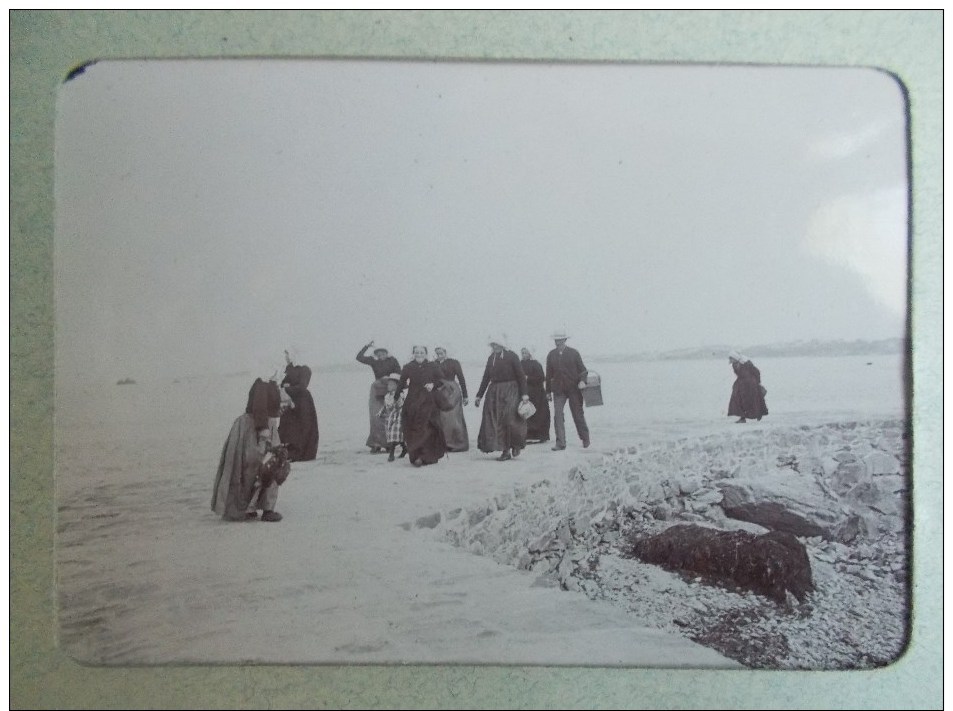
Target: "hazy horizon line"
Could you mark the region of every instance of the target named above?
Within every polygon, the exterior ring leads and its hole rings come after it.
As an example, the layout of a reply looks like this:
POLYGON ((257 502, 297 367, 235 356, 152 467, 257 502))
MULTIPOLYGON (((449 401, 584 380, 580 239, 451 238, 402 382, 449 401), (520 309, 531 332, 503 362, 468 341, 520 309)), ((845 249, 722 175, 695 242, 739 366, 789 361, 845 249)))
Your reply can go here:
MULTIPOLYGON (((908 337, 893 337, 878 339, 838 339, 830 340, 814 339, 751 345, 740 348, 744 354, 761 358, 780 357, 830 357, 864 355, 889 355, 903 352, 904 344, 909 342, 908 337)), ((673 349, 607 354, 583 354, 584 360, 593 363, 647 362, 669 360, 691 360, 718 359, 726 357, 728 352, 739 348, 720 344, 709 344, 701 346, 673 349)), ((304 363, 315 373, 357 370, 367 367, 353 359, 345 361, 315 365, 304 363)), ((173 382, 192 381, 208 377, 208 373, 163 376, 173 382)), ((244 377, 256 375, 252 368, 212 374, 218 377, 244 377)), ((483 363, 483 357, 474 359, 456 359, 465 365, 477 366, 483 363)), ((135 373, 119 373, 119 381, 135 383, 135 373)), ((69 375, 76 376, 78 371, 69 375)), ((95 377, 90 380, 100 380, 95 377)))

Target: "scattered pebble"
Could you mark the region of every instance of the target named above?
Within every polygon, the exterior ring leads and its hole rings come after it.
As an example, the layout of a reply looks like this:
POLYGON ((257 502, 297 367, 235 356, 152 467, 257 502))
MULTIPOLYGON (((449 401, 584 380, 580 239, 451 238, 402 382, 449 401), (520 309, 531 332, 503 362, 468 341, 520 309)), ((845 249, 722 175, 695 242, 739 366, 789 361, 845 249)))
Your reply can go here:
POLYGON ((514 490, 513 495, 437 519, 437 529, 453 543, 506 564, 542 573, 535 584, 550 584, 623 606, 644 624, 690 638, 752 668, 789 669, 855 669, 880 667, 893 661, 904 649, 908 617, 906 541, 903 537, 906 484, 865 488, 863 497, 846 497, 846 483, 873 476, 905 475, 903 429, 897 420, 873 422, 846 422, 816 427, 795 427, 657 442, 605 455, 601 463, 575 466, 563 480, 547 481, 514 490), (717 502, 740 496, 773 501, 844 537, 840 541, 817 535, 801 539, 810 557, 815 590, 800 604, 791 596, 784 605, 718 581, 677 575, 629 557, 627 536, 635 531, 651 534, 685 521, 730 530, 753 525, 727 518, 717 502), (696 473, 711 473, 706 484, 696 473))

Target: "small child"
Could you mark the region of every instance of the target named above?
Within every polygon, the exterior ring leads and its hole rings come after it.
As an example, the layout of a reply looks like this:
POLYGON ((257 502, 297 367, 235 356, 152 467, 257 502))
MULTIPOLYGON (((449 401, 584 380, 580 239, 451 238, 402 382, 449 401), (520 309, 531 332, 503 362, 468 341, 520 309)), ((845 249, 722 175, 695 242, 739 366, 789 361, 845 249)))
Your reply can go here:
POLYGON ((378 416, 385 419, 385 430, 388 455, 388 462, 395 461, 395 451, 398 444, 403 448, 399 458, 406 456, 407 452, 406 445, 403 440, 403 435, 401 411, 404 403, 406 393, 402 393, 398 399, 395 395, 401 376, 393 372, 386 379, 387 392, 384 397, 384 405, 379 412, 378 416))

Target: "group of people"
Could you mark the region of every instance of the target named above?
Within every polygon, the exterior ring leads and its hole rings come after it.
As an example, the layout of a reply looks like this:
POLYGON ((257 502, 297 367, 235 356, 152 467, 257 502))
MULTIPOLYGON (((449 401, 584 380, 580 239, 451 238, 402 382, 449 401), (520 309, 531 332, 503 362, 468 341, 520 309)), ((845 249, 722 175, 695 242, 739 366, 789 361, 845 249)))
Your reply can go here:
MULTIPOLYGON (((436 347, 432 361, 426 346, 414 346, 412 360, 402 367, 386 348, 376 347, 372 340, 359 350, 355 360, 371 367, 374 375, 368 398, 369 433, 365 443, 373 454, 387 452, 389 461, 395 460, 397 447, 402 448, 399 457, 407 456, 416 467, 435 463, 448 452, 461 452, 469 450, 469 437, 463 409, 469 402, 466 382, 460 362, 447 356, 446 348, 436 347)), ((518 456, 528 443, 549 442, 551 419, 555 425, 556 441, 553 451, 566 449, 564 411, 567 401, 583 447, 590 447, 589 431, 585 419, 582 391, 587 385, 587 371, 578 351, 567 346, 568 335, 561 332, 553 335, 555 348, 547 355, 546 371, 527 348, 523 348, 520 357, 506 347, 501 337, 487 340, 491 350, 474 403, 477 408, 484 404, 477 446, 484 453, 500 452, 499 461, 508 461, 518 456), (551 417, 549 401, 554 404, 555 418, 551 417)))
MULTIPOLYGON (((224 446, 213 486, 211 509, 227 520, 253 520, 278 521, 283 517, 275 509, 281 478, 265 475, 276 461, 306 461, 316 459, 319 437, 317 414, 309 387, 311 368, 296 363, 287 350, 284 380, 277 382, 277 372, 257 378, 249 391, 245 412, 235 420, 224 446)), ((416 467, 437 463, 447 452, 468 451, 469 437, 463 409, 469 402, 467 385, 460 362, 448 356, 445 348, 435 347, 432 361, 426 346, 413 346, 413 359, 402 366, 384 347, 373 348, 373 340, 360 350, 355 358, 373 369, 374 377, 368 400, 369 432, 366 442, 372 453, 388 452, 388 461, 407 456, 416 467)), ((545 370, 525 347, 519 357, 505 346, 502 337, 487 340, 491 349, 474 404, 484 408, 476 446, 483 453, 501 452, 497 460, 508 461, 518 456, 528 443, 549 442, 551 419, 555 430, 554 452, 567 449, 564 412, 567 403, 583 448, 590 447, 590 433, 585 419, 583 391, 588 385, 588 372, 578 351, 568 346, 565 332, 553 333, 555 347, 547 354, 545 370)), ((747 356, 732 350, 728 360, 736 376, 727 412, 741 423, 768 415, 760 372, 747 356)))

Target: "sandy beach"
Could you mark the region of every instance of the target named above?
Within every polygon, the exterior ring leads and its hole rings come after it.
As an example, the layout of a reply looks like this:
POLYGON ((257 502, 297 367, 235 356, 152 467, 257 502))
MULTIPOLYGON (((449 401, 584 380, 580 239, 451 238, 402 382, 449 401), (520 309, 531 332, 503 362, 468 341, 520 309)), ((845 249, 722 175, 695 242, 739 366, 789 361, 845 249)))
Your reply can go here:
MULTIPOLYGON (((775 433, 852 422, 897 421, 904 413, 900 356, 765 359, 760 363, 772 414, 762 422, 738 426, 724 414, 733 377, 721 360, 591 364, 603 377, 606 406, 587 409, 594 447, 584 451, 572 435, 566 452, 551 452, 548 445, 530 445, 517 460, 502 464, 474 449, 481 411, 467 407, 472 449, 421 469, 368 453, 364 446, 368 374, 359 368, 315 373, 311 388, 318 410, 321 435, 317 461, 296 464, 279 497, 280 523, 225 523, 208 509, 212 479, 229 425, 243 408, 250 378, 241 374, 151 382, 143 376, 130 386, 59 379, 56 400, 57 601, 60 645, 77 660, 97 664, 211 662, 553 664, 614 666, 734 668, 743 665, 714 649, 692 641, 648 608, 639 609, 561 586, 541 570, 526 570, 456 544, 448 533, 447 512, 474 510, 489 501, 510 502, 542 481, 561 483, 574 471, 599 467, 623 451, 649 450, 664 442, 717 441, 721 451, 750 451, 752 438, 764 432, 763 456, 778 458, 775 433)), ((471 382, 479 381, 479 370, 464 363, 471 382)))

